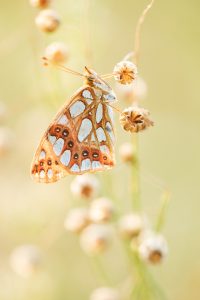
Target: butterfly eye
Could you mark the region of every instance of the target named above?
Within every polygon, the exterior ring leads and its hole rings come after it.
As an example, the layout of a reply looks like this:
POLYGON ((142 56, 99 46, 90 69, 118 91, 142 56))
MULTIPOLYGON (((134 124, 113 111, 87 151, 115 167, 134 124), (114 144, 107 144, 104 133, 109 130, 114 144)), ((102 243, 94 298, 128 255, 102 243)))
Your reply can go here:
POLYGON ((56 127, 55 130, 58 134, 61 130, 59 127, 56 127))
POLYGON ((78 159, 78 157, 79 157, 77 153, 74 154, 74 159, 78 159))
POLYGON ((82 153, 83 156, 85 157, 89 155, 89 152, 86 150, 85 149, 82 153))
POLYGON ((47 162, 47 163, 49 166, 52 165, 52 161, 49 159, 47 162))
POLYGON ((64 137, 67 137, 69 133, 65 128, 62 133, 64 137))
POLYGON ((71 149, 74 145, 75 144, 71 141, 70 142, 69 140, 68 145, 71 149))
POLYGON ((96 152, 95 152, 91 155, 95 158, 98 158, 99 156, 100 155, 96 152))

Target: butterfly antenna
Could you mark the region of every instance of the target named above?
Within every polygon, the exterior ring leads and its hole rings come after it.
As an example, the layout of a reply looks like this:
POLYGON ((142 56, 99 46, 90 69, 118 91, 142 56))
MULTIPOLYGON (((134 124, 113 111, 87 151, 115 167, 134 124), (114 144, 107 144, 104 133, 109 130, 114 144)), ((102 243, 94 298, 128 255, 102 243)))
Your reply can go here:
POLYGON ((84 77, 86 76, 78 72, 72 70, 62 65, 58 64, 59 63, 54 64, 46 57, 44 57, 42 58, 44 62, 44 66, 49 66, 50 64, 54 65, 59 69, 66 72, 77 76, 84 77))
POLYGON ((100 76, 102 79, 108 79, 114 77, 115 74, 113 73, 109 74, 105 74, 100 76))
POLYGON ((123 112, 118 108, 116 107, 111 105, 111 104, 108 103, 106 104, 115 110, 119 113, 121 114, 123 112))

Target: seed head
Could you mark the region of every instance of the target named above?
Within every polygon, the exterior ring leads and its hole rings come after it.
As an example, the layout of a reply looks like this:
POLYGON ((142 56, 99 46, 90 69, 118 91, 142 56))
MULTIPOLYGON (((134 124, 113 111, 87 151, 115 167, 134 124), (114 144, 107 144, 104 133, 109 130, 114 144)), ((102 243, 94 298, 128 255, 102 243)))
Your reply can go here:
POLYGON ((43 9, 44 8, 45 8, 50 5, 51 1, 52 0, 30 0, 30 4, 34 7, 43 9))
POLYGON ((100 288, 99 288, 93 291, 93 292, 90 297, 90 300, 120 300, 121 298, 119 293, 118 290, 114 289, 115 288, 106 287, 102 287, 100 288))
POLYGON ((168 252, 168 246, 166 241, 164 237, 160 234, 152 233, 147 233, 149 234, 145 234, 143 238, 142 237, 141 242, 138 250, 140 255, 142 259, 153 264, 156 264, 161 262, 166 256, 168 252))
POLYGON ((65 226, 66 230, 79 234, 89 223, 88 210, 85 208, 75 208, 70 211, 67 216, 64 223, 64 228, 65 226))
POLYGON ((88 199, 92 198, 98 191, 99 187, 99 183, 95 176, 90 174, 85 174, 83 175, 79 175, 72 181, 71 186, 71 190, 74 195, 78 197, 82 197, 88 199))
POLYGON ((154 122, 149 119, 149 114, 148 110, 135 106, 133 106, 126 109, 121 113, 120 117, 120 121, 121 125, 124 129, 124 130, 132 132, 132 133, 141 131, 151 126, 153 126, 154 122))
POLYGON ((135 237, 138 237, 139 235, 144 229, 147 225, 147 221, 145 217, 145 216, 139 214, 133 213, 128 213, 120 218, 119 223, 119 230, 122 237, 126 238, 131 239, 135 237))
POLYGON ((45 53, 45 57, 47 57, 51 62, 56 64, 58 63, 62 63, 66 61, 68 59, 69 53, 68 47, 63 43, 59 42, 56 42, 51 44, 46 48, 45 53))
POLYGON ((82 231, 80 238, 80 243, 82 248, 86 253, 91 254, 97 254, 101 253, 106 250, 109 244, 111 236, 110 228, 106 225, 98 224, 91 224, 82 231))
POLYGON ((58 27, 60 23, 60 19, 57 13, 53 10, 49 9, 45 9, 45 10, 40 11, 38 15, 35 20, 35 22, 39 29, 45 32, 51 32, 55 31, 58 27))
POLYGON ((92 222, 97 223, 105 222, 110 221, 112 217, 114 212, 114 208, 113 204, 109 199, 105 198, 100 198, 95 200, 91 203, 91 205, 89 211, 89 217, 92 222))
POLYGON ((132 162, 134 162, 135 158, 136 151, 133 145, 132 144, 127 142, 128 143, 124 143, 120 146, 119 150, 120 156, 123 162, 127 163, 132 162))
POLYGON ((137 68, 135 64, 129 61, 121 61, 115 66, 113 71, 115 80, 120 83, 125 85, 130 84, 134 81, 137 75, 137 68))
POLYGON ((36 246, 32 245, 24 245, 17 247, 12 253, 10 259, 10 263, 13 270, 18 274, 23 277, 28 277, 34 274, 41 266, 42 259, 40 250, 36 246))

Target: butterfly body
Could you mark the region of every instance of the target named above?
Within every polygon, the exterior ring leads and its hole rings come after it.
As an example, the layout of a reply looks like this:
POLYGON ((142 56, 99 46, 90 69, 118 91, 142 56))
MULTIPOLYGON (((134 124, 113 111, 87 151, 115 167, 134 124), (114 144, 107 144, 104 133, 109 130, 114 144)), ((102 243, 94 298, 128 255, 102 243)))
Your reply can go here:
POLYGON ((114 136, 112 109, 108 104, 116 100, 115 94, 109 86, 93 71, 86 68, 86 73, 85 77, 86 81, 85 85, 78 90, 72 98, 70 102, 64 105, 48 128, 41 141, 34 157, 31 169, 32 177, 38 182, 49 183, 54 182, 69 174, 82 174, 86 172, 92 172, 101 171, 110 168, 114 165, 114 156, 113 152, 114 136))

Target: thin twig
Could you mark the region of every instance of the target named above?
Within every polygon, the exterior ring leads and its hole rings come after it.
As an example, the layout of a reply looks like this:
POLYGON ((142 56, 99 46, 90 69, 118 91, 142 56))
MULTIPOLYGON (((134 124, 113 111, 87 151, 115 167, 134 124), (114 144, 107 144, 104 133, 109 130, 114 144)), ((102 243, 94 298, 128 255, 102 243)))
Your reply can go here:
POLYGON ((142 25, 148 12, 151 8, 154 2, 154 0, 151 0, 151 1, 143 11, 137 23, 136 28, 135 34, 134 49, 133 54, 135 63, 138 64, 139 57, 140 45, 140 41, 141 31, 142 25))

